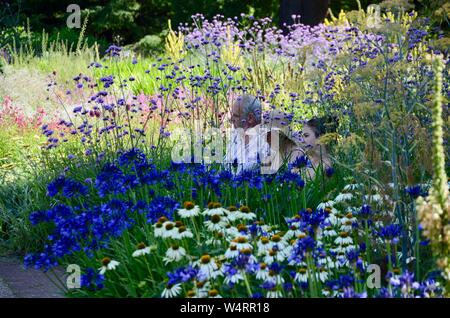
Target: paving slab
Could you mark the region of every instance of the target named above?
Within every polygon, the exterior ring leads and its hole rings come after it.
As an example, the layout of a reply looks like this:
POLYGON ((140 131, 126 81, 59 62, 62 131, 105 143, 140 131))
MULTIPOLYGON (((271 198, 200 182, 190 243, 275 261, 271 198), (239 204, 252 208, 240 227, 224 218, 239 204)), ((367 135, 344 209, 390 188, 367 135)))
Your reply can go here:
MULTIPOLYGON (((0 298, 63 298, 64 294, 61 289, 56 286, 52 281, 56 281, 56 278, 49 272, 46 274, 41 271, 33 269, 25 269, 21 259, 17 257, 0 257, 0 298)), ((65 282, 64 273, 61 269, 56 269, 55 272, 61 281, 65 282)))

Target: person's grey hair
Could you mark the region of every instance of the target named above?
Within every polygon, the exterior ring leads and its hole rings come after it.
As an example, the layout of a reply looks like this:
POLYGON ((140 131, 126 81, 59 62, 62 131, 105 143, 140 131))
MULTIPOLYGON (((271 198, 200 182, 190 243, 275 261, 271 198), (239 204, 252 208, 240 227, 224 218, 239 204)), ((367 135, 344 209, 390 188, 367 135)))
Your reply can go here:
POLYGON ((255 114, 254 115, 259 124, 261 122, 262 108, 260 101, 255 96, 247 95, 243 95, 238 97, 238 102, 241 106, 242 107, 243 115, 245 118, 251 113, 255 114))

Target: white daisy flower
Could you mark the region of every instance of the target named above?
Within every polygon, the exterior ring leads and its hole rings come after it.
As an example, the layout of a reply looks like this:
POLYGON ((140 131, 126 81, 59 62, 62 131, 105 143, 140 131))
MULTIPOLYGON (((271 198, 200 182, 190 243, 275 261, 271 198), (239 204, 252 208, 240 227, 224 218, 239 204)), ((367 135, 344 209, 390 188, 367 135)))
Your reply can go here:
POLYGON ((335 239, 334 243, 340 245, 348 245, 353 243, 353 239, 350 237, 348 232, 342 231, 344 232, 339 233, 339 236, 335 239))
MULTIPOLYGON (((294 248, 293 245, 288 245, 287 247, 280 251, 280 253, 282 253, 285 258, 289 258, 290 254, 291 255, 294 248)), ((292 242, 295 243, 295 241, 292 242)))
POLYGON ((352 212, 348 212, 341 220, 341 228, 340 226, 341 231, 349 232, 352 231, 353 227, 352 225, 357 222, 357 219, 353 216, 352 212))
POLYGON ((172 262, 177 262, 183 259, 187 255, 186 250, 182 247, 175 244, 174 243, 166 252, 165 257, 163 260, 166 265, 172 262))
POLYGON ((234 206, 230 206, 225 213, 229 221, 233 222, 237 220, 239 215, 240 215, 240 211, 234 206))
POLYGON ((278 226, 264 224, 260 226, 260 228, 263 234, 264 233, 269 233, 278 226))
POLYGON ((183 226, 178 227, 178 232, 176 237, 180 239, 189 238, 193 238, 193 233, 183 225, 183 226))
POLYGON ((256 279, 263 280, 267 280, 267 279, 269 276, 269 270, 267 266, 268 265, 264 263, 260 263, 259 266, 258 270, 256 272, 256 279))
POLYGON ((382 201, 382 199, 381 195, 377 194, 373 195, 365 195, 364 197, 366 201, 370 201, 378 203, 382 201))
POLYGON ((323 230, 322 233, 323 237, 332 237, 332 238, 337 236, 337 233, 331 225, 326 225, 323 230))
POLYGON ((268 275, 267 280, 268 281, 277 285, 280 285, 284 283, 285 281, 283 277, 279 274, 273 274, 270 270, 268 275))
POLYGON ((215 267, 216 269, 211 273, 211 277, 212 279, 216 279, 224 275, 224 270, 222 265, 221 262, 216 259, 215 262, 215 267))
POLYGON ((329 250, 333 253, 339 254, 340 253, 345 253, 346 251, 345 247, 341 245, 337 246, 333 248, 332 248, 329 250))
POLYGON ((372 185, 371 189, 375 191, 375 192, 379 192, 380 190, 380 189, 376 184, 372 184, 372 185))
POLYGON ((196 266, 200 267, 199 268, 199 273, 200 275, 209 279, 213 274, 214 271, 218 269, 218 267, 214 260, 210 255, 206 254, 205 254, 196 262, 196 266))
POLYGON ((269 265, 275 262, 281 262, 285 260, 285 256, 282 252, 278 251, 275 247, 275 249, 271 249, 268 251, 267 252, 264 258, 264 262, 269 265))
POLYGON ((208 297, 211 298, 221 298, 223 297, 219 294, 218 290, 214 289, 212 289, 208 291, 208 297))
POLYGON ((328 207, 332 208, 335 203, 334 201, 330 200, 325 202, 320 203, 317 207, 317 210, 324 209, 328 207))
POLYGON ((300 283, 304 282, 303 283, 308 281, 308 271, 307 267, 301 267, 299 268, 298 268, 295 276, 294 279, 296 282, 300 283))
POLYGON ((247 206, 241 206, 239 210, 240 211, 234 210, 234 207, 230 207, 228 211, 227 212, 227 218, 231 221, 242 220, 251 221, 249 220, 254 220, 256 218, 256 214, 250 211, 249 207, 247 206))
POLYGON ((177 211, 178 215, 182 218, 191 218, 200 215, 200 210, 199 206, 195 205, 194 204, 194 203, 187 201, 188 202, 184 202, 184 209, 180 209, 177 211))
POLYGON ((102 259, 102 262, 101 262, 103 266, 99 268, 99 273, 102 275, 104 275, 107 270, 115 270, 118 265, 120 265, 120 263, 114 260, 112 260, 108 257, 106 257, 102 259))
POLYGON ((256 214, 250 211, 250 209, 246 206, 241 206, 240 209, 241 215, 241 219, 249 221, 256 219, 256 214))
POLYGON ((258 251, 257 255, 262 256, 262 255, 266 255, 267 251, 271 249, 270 239, 268 237, 262 236, 259 241, 258 239, 257 246, 258 251))
POLYGON ((349 192, 347 191, 352 191, 358 189, 363 185, 361 184, 347 184, 343 189, 343 190, 349 192))
POLYGON ((163 223, 158 222, 153 225, 154 231, 154 236, 157 237, 162 237, 162 236, 165 231, 164 226, 163 228, 163 223))
POLYGON ((225 258, 229 259, 233 259, 238 257, 239 255, 239 251, 235 243, 232 243, 224 254, 225 258))
POLYGON ((327 268, 331 269, 335 267, 335 264, 332 258, 328 256, 320 256, 318 259, 318 264, 326 268, 327 268))
POLYGON ((225 228, 228 224, 228 222, 226 218, 219 215, 219 214, 215 214, 211 216, 210 220, 205 221, 204 224, 208 231, 212 232, 216 231, 217 232, 223 232, 225 228))
POLYGON ((324 268, 320 268, 318 273, 316 273, 317 276, 319 280, 323 283, 328 279, 329 272, 324 268))
POLYGON ((296 223, 292 223, 289 227, 289 229, 283 237, 283 238, 285 241, 289 241, 291 238, 295 238, 299 236, 300 235, 305 235, 307 234, 300 230, 300 223, 298 222, 294 222, 296 223))
POLYGON ((336 226, 340 225, 340 218, 337 217, 337 214, 333 213, 327 216, 324 221, 332 226, 336 226))
POLYGON ((206 280, 201 280, 203 281, 197 281, 195 286, 196 292, 198 298, 204 298, 208 297, 208 293, 211 288, 211 284, 210 282, 206 280))
POLYGON ((229 283, 235 284, 239 282, 244 280, 243 276, 242 275, 239 271, 235 271, 237 272, 230 274, 226 274, 226 276, 224 280, 224 284, 231 284, 229 283))
POLYGON ((192 289, 186 292, 186 298, 200 298, 196 289, 194 289, 196 290, 192 289))
POLYGON ((217 215, 221 216, 225 215, 228 211, 222 207, 220 203, 216 202, 210 202, 208 205, 208 209, 207 209, 202 212, 203 214, 204 215, 212 217, 212 216, 217 215))
POLYGON ((164 298, 171 298, 175 297, 179 295, 182 289, 181 286, 181 284, 169 285, 169 283, 163 291, 161 295, 164 298))
POLYGON ((205 241, 206 246, 207 245, 216 246, 222 246, 223 243, 221 239, 216 237, 212 237, 205 241))
POLYGON ((224 233, 226 237, 228 240, 232 240, 237 237, 241 235, 241 234, 237 228, 228 224, 225 228, 224 233))
POLYGON ((337 221, 338 223, 337 217, 336 217, 339 212, 336 208, 332 207, 326 207, 322 210, 326 213, 327 217, 324 220, 332 225, 336 225, 337 221))
POLYGON ((132 253, 132 257, 139 257, 145 255, 150 254, 151 249, 150 247, 146 247, 144 243, 143 244, 142 242, 137 245, 137 250, 132 253))
POLYGON ((249 241, 247 237, 245 236, 240 236, 234 239, 233 238, 233 243, 235 243, 238 250, 240 251, 246 249, 252 250, 253 248, 253 246, 247 241, 249 241))
POLYGON ((351 245, 344 246, 345 253, 349 253, 348 252, 357 248, 355 245, 349 244, 351 245))
POLYGON ((339 194, 335 199, 334 201, 337 203, 348 201, 349 201, 353 198, 353 194, 351 193, 339 193, 339 194))
POLYGON ((337 269, 350 266, 349 265, 349 262, 347 258, 344 253, 340 253, 342 254, 338 254, 336 258, 335 266, 337 269))
POLYGON ((267 296, 267 298, 282 298, 283 296, 281 292, 282 291, 276 290, 270 290, 272 291, 268 291, 267 296))
POLYGON ((162 238, 172 238, 176 239, 178 235, 178 230, 175 225, 175 223, 170 221, 167 221, 163 223, 163 227, 164 229, 162 233, 162 238))
MULTIPOLYGON (((275 234, 271 236, 270 241, 270 248, 274 248, 275 246, 278 250, 282 250, 286 248, 289 244, 289 242, 288 242, 281 237, 280 235, 276 234, 275 234)), ((306 234, 302 232, 302 233, 297 236, 297 238, 302 236, 306 234)))

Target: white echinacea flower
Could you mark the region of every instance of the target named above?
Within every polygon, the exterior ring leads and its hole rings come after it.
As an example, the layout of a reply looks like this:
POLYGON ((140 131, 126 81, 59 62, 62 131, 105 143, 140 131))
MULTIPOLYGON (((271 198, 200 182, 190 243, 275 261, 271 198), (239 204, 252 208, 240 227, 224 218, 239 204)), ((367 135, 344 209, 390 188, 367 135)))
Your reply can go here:
POLYGON ((181 288, 181 284, 178 283, 178 284, 173 285, 167 284, 165 289, 163 291, 161 296, 165 298, 171 298, 175 297, 179 295, 182 289, 181 288))
POLYGON ((145 255, 150 254, 150 247, 146 247, 146 245, 142 242, 137 245, 137 250, 134 251, 132 255, 132 257, 137 257, 145 255))
POLYGON ((208 209, 205 210, 201 213, 204 215, 212 217, 212 216, 217 215, 221 216, 225 215, 228 211, 222 207, 220 203, 216 202, 211 202, 209 203, 208 204, 208 209))
POLYGON ((186 250, 182 247, 175 244, 174 243, 166 252, 165 257, 163 260, 166 265, 169 263, 173 262, 177 262, 183 259, 187 254, 186 255, 186 250))
POLYGON ((193 204, 195 203, 188 201, 186 202, 184 202, 183 207, 184 205, 184 209, 180 209, 177 211, 178 215, 182 218, 191 218, 200 215, 200 210, 199 206, 193 204))
POLYGON ((102 275, 104 275, 107 270, 115 270, 115 269, 120 263, 114 260, 112 260, 108 257, 106 257, 102 259, 102 264, 103 266, 99 268, 99 273, 102 275))
POLYGON ((346 201, 350 201, 353 197, 353 194, 351 193, 338 193, 340 194, 336 197, 334 201, 338 203, 346 201))

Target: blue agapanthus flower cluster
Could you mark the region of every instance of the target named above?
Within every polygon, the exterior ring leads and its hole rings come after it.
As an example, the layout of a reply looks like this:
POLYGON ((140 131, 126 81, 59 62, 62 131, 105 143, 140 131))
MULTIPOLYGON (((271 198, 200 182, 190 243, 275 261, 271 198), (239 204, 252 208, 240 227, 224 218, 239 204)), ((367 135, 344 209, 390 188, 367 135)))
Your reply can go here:
POLYGON ((146 213, 148 223, 155 223, 160 217, 164 216, 169 219, 173 219, 173 213, 180 207, 179 203, 170 197, 166 196, 157 196, 148 204, 147 211, 147 215, 146 213))
POLYGON ((381 237, 387 240, 389 240, 398 239, 402 233, 402 226, 398 224, 391 224, 381 228, 378 233, 380 236, 381 237))
POLYGON ((104 279, 105 281, 104 275, 99 274, 98 271, 92 268, 86 268, 86 273, 81 275, 80 281, 82 289, 83 288, 85 288, 91 291, 96 291, 104 288, 104 279))
POLYGON ((57 259, 80 251, 87 253, 91 251, 106 247, 109 241, 113 237, 118 237, 127 229, 134 225, 135 221, 132 217, 134 211, 131 203, 116 199, 112 199, 106 203, 89 207, 88 205, 71 207, 63 204, 59 204, 46 211, 39 211, 35 212, 30 215, 30 220, 32 224, 48 223, 54 226, 47 239, 48 241, 44 246, 43 252, 34 254, 30 254, 25 257, 25 266, 33 266, 37 269, 42 269, 47 270, 52 267, 57 265, 57 259))
POLYGON ((82 196, 86 195, 89 191, 88 187, 77 181, 70 178, 66 178, 63 174, 62 176, 57 177, 54 181, 50 182, 47 187, 47 196, 53 197, 60 193, 65 197, 68 198, 82 196))
POLYGON ((415 275, 407 270, 400 275, 396 275, 391 272, 388 273, 387 278, 389 284, 388 288, 383 287, 380 291, 379 296, 385 298, 415 298, 419 297, 422 298, 443 297, 443 289, 439 282, 433 278, 426 278, 423 282, 419 282, 415 280, 415 275))
POLYGON ((108 195, 113 195, 124 194, 129 190, 140 186, 147 185, 161 184, 168 189, 173 188, 174 184, 169 171, 165 170, 158 170, 145 155, 142 151, 136 148, 126 151, 120 151, 118 159, 114 162, 109 162, 104 164, 96 178, 95 183, 95 187, 100 197, 104 197, 108 195))
POLYGON ((125 174, 118 166, 113 163, 107 163, 102 169, 98 175, 96 179, 95 184, 97 190, 100 197, 104 197, 110 194, 114 194, 114 195, 126 193, 130 188, 133 188, 139 185, 139 182, 136 174, 125 174))
POLYGON ((168 279, 168 284, 171 285, 175 285, 175 284, 187 282, 197 277, 199 270, 194 268, 191 266, 187 266, 185 267, 176 269, 174 272, 169 272, 167 273, 168 279))
POLYGON ((413 185, 405 188, 406 193, 413 199, 415 199, 419 197, 420 196, 426 197, 428 194, 428 192, 420 185, 413 185))

